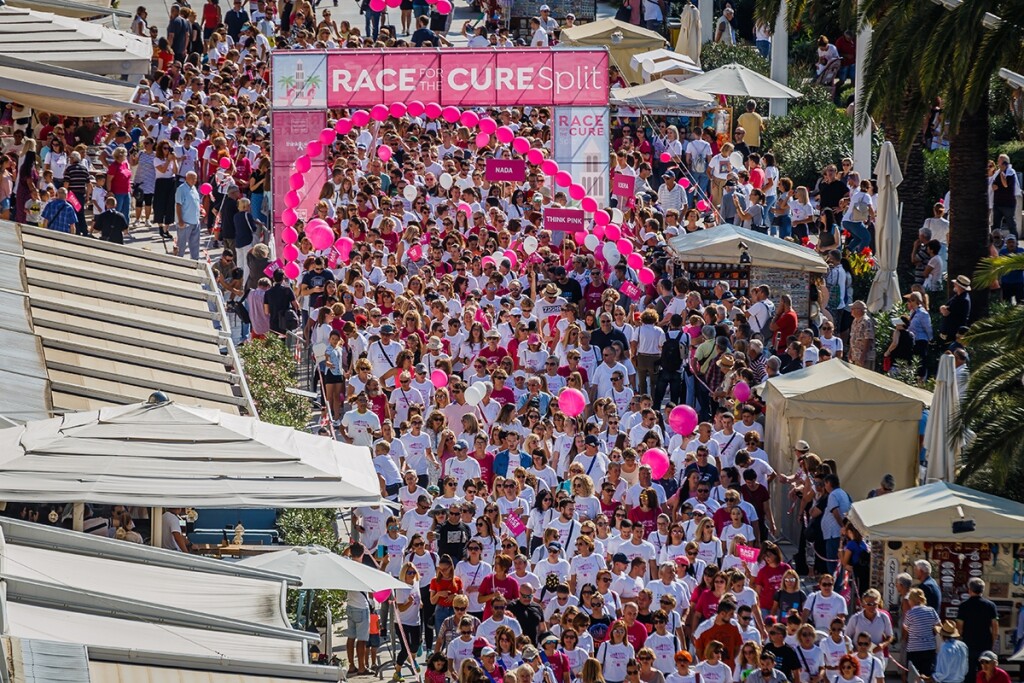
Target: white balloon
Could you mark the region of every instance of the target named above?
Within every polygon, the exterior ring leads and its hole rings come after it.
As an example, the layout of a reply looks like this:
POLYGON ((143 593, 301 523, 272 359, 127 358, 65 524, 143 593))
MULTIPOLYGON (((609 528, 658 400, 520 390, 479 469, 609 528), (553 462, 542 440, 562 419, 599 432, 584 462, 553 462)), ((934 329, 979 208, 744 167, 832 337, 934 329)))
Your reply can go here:
POLYGON ((508 258, 505 254, 504 250, 498 249, 492 255, 498 265, 502 261, 500 260, 508 258))
POLYGON ((744 166, 743 160, 743 156, 741 152, 733 152, 729 158, 732 165, 734 169, 742 169, 744 166))
POLYGON ((606 242, 602 247, 602 252, 607 263, 612 266, 618 263, 621 258, 621 255, 615 242, 606 242))
POLYGON ((600 240, 596 236, 592 234, 588 234, 584 241, 584 246, 592 252, 596 250, 600 243, 600 240))
POLYGON ((523 248, 526 254, 530 255, 537 251, 539 244, 538 239, 532 235, 526 237, 523 242, 523 248))
POLYGON ((446 190, 451 188, 453 184, 454 180, 452 176, 448 173, 442 173, 438 180, 442 188, 446 190))
POLYGON ((617 224, 622 224, 624 217, 623 212, 617 208, 611 208, 611 222, 617 224))
POLYGON ((403 191, 403 195, 407 200, 411 202, 415 200, 418 196, 418 190, 415 185, 407 185, 403 191))
POLYGON ((483 400, 483 390, 479 383, 470 387, 464 394, 464 398, 468 404, 475 407, 477 405, 483 400))

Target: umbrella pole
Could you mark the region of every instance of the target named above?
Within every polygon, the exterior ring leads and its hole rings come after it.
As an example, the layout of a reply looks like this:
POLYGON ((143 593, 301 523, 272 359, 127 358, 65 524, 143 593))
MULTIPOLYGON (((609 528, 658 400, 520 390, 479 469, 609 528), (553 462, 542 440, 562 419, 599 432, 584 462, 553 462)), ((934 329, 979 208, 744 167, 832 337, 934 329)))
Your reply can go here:
POLYGON ((84 532, 84 503, 80 502, 75 502, 72 507, 72 513, 73 531, 84 532))
POLYGON ((162 547, 162 523, 163 507, 153 507, 150 514, 151 524, 151 547, 162 547))
POLYGON ((326 628, 325 639, 325 649, 328 663, 332 660, 333 656, 333 614, 329 605, 327 605, 326 628))

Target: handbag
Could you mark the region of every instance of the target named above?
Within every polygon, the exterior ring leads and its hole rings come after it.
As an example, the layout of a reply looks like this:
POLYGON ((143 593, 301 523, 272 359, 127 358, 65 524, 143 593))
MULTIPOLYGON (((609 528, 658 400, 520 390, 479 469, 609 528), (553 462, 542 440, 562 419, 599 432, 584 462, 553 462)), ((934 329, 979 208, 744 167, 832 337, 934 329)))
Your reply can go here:
POLYGON ((630 2, 623 2, 623 5, 616 11, 615 18, 618 21, 630 23, 632 12, 632 8, 630 2))

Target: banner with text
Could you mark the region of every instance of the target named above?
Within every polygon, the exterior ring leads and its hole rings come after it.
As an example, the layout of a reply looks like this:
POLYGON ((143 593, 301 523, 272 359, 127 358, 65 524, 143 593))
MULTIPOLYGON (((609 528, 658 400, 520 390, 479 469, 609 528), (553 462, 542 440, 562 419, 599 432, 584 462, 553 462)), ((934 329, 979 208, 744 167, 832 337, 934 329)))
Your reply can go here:
POLYGON ((581 209, 546 208, 543 213, 543 228, 555 232, 564 232, 575 233, 585 230, 585 212, 581 209))
POLYGON ((523 159, 502 159, 490 158, 486 160, 485 175, 486 180, 492 182, 500 182, 505 181, 518 182, 522 182, 526 180, 526 161, 523 159))
POLYGON ((555 107, 551 118, 552 128, 553 157, 561 169, 569 171, 575 180, 586 188, 588 194, 602 202, 607 202, 609 194, 608 184, 610 169, 609 109, 605 106, 592 107, 555 107))

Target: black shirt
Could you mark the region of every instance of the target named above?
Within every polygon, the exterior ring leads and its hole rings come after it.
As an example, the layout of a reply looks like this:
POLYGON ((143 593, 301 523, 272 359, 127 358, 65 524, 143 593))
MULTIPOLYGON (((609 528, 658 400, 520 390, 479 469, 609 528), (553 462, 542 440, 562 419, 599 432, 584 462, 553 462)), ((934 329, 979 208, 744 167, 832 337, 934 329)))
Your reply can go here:
POLYGON ((963 626, 961 630, 963 642, 968 646, 969 651, 975 653, 993 649, 993 643, 991 625, 993 620, 998 619, 998 611, 996 605, 991 601, 981 596, 972 596, 962 602, 958 609, 957 619, 963 622, 963 626))
POLYGON ((821 208, 828 208, 835 209, 839 206, 839 202, 848 192, 848 188, 845 182, 837 178, 833 182, 828 182, 823 179, 818 183, 819 200, 821 208))
POLYGON ((780 646, 776 646, 770 641, 763 646, 762 650, 772 653, 775 657, 776 661, 775 668, 785 674, 790 681, 793 681, 793 672, 801 669, 801 664, 794 649, 790 646, 784 643, 780 646))
POLYGON ((171 48, 175 55, 180 55, 186 52, 191 31, 191 25, 183 18, 179 16, 170 21, 167 30, 169 34, 173 33, 171 48))
MULTIPOLYGON (((314 270, 310 270, 305 273, 302 278, 301 283, 307 287, 312 288, 325 287, 327 282, 335 280, 334 273, 326 268, 319 273, 314 270)), ((321 306, 326 296, 326 291, 319 291, 321 292, 309 293, 310 308, 315 310, 321 306)), ((457 561, 461 558, 452 558, 457 561)))
POLYGON ((439 556, 448 555, 456 564, 463 559, 465 548, 472 536, 469 526, 464 523, 451 524, 446 522, 437 528, 438 548, 439 556))
POLYGON ((229 196, 224 198, 221 209, 221 238, 235 240, 235 217, 238 212, 238 200, 229 196))
POLYGON ((940 332, 946 340, 955 339, 957 329, 968 324, 971 310, 971 302, 970 293, 965 291, 960 294, 956 294, 945 303, 948 310, 948 315, 942 317, 940 332))
POLYGON ((241 28, 249 21, 248 13, 244 10, 237 10, 231 9, 226 14, 224 20, 228 30, 228 33, 231 37, 233 41, 238 41, 241 28))
POLYGON ((124 244, 124 232, 128 229, 128 225, 127 221, 121 213, 112 209, 103 212, 96 217, 94 222, 94 226, 100 233, 100 240, 120 244, 124 244))
POLYGON ((532 642, 537 642, 539 627, 544 619, 543 612, 539 606, 535 603, 523 604, 521 600, 515 600, 508 605, 508 609, 520 624, 523 634, 529 637, 532 642))
POLYGON ((556 283, 561 291, 561 296, 571 303, 578 303, 583 299, 582 289, 578 281, 568 277, 564 283, 556 283))
POLYGON ((264 296, 264 302, 267 306, 269 311, 269 319, 271 329, 278 332, 284 332, 285 330, 278 329, 278 320, 281 313, 286 310, 295 300, 295 295, 291 288, 281 284, 273 284, 264 296))
POLYGON ((629 344, 625 336, 621 331, 617 330, 612 327, 609 332, 605 332, 600 329, 595 330, 591 334, 591 344, 602 350, 602 351, 613 343, 617 341, 622 345, 623 349, 629 350, 629 344))

